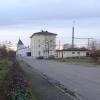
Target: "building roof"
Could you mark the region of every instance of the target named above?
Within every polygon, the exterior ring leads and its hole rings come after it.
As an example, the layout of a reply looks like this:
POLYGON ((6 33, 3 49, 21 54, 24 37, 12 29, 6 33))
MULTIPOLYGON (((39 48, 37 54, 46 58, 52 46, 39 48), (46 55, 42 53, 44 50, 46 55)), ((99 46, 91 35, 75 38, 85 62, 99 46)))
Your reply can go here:
POLYGON ((55 35, 56 37, 57 34, 46 31, 41 30, 43 31, 34 33, 33 34, 30 38, 31 38, 35 35, 55 35))
POLYGON ((68 49, 56 50, 59 51, 90 51, 88 49, 84 48, 68 48, 68 49))
POLYGON ((23 42, 19 39, 18 43, 16 44, 19 45, 23 45, 23 42))

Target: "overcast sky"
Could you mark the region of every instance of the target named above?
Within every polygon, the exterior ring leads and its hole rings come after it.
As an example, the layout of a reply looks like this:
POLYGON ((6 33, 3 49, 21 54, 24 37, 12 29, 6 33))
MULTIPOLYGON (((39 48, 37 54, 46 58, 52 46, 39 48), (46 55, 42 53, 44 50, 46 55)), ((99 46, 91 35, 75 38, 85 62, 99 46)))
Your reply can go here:
MULTIPOLYGON (((78 37, 92 37, 97 39, 98 41, 100 38, 100 0, 4 0, 0 0, 0 41, 11 40, 15 45, 20 37, 25 44, 25 45, 29 45, 30 44, 30 40, 29 38, 32 33, 42 30, 42 29, 47 30, 51 32, 54 32, 58 34, 57 41, 60 39, 62 43, 70 43, 71 41, 71 36, 72 30, 71 30, 73 23, 74 20, 75 22, 75 36, 78 37)), ((83 42, 83 40, 75 40, 76 43, 84 44, 86 44, 88 40, 84 40, 84 43, 83 42)))

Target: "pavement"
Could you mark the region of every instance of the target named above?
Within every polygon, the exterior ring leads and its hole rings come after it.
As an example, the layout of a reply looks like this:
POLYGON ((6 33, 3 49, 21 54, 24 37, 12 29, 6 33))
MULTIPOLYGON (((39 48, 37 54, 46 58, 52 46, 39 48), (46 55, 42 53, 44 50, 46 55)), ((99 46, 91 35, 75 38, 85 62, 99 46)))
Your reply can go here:
POLYGON ((64 62, 59 62, 48 60, 38 60, 31 58, 20 58, 24 61, 32 67, 32 68, 37 70, 50 79, 52 83, 56 81, 58 82, 64 87, 68 90, 72 91, 80 100, 100 100, 100 66, 98 65, 92 65, 76 64, 64 62))
POLYGON ((45 76, 41 73, 35 69, 28 65, 24 62, 20 62, 20 66, 25 74, 26 74, 27 79, 28 79, 30 84, 32 87, 34 92, 36 93, 38 100, 78 100, 76 98, 68 94, 64 91, 63 91, 54 84, 53 84, 47 80, 49 79, 45 78, 47 77, 45 76))

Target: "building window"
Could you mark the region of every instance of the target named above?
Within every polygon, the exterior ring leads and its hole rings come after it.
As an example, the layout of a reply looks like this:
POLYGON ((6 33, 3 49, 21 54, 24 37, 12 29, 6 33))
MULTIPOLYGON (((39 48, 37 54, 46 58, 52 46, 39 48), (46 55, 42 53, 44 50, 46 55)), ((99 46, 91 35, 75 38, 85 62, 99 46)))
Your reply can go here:
POLYGON ((72 52, 72 54, 75 54, 75 52, 72 52))
POLYGON ((38 53, 39 57, 40 55, 40 50, 38 53))
POLYGON ((66 54, 65 50, 63 53, 66 54))
POLYGON ((77 52, 77 54, 80 54, 80 52, 77 52))
POLYGON ((53 40, 50 40, 50 42, 53 42, 53 40))
POLYGON ((37 46, 40 48, 40 45, 37 46))

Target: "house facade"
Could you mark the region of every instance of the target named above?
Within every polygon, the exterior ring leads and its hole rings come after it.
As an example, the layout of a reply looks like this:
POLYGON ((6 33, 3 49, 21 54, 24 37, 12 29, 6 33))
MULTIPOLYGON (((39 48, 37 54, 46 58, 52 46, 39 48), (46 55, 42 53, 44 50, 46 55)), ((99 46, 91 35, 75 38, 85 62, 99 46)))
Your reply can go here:
POLYGON ((33 57, 36 58, 42 56, 46 58, 50 57, 48 56, 52 56, 56 55, 56 38, 57 34, 46 31, 42 31, 40 32, 34 33, 31 37, 31 52, 33 57))
POLYGON ((56 50, 56 54, 57 52, 56 57, 59 58, 63 58, 76 57, 83 57, 87 56, 87 54, 89 51, 87 49, 83 48, 67 48, 69 49, 56 50))
POLYGON ((31 56, 31 49, 29 47, 25 47, 22 41, 21 42, 20 38, 17 44, 17 47, 16 56, 20 56, 24 57, 27 56, 31 56))

